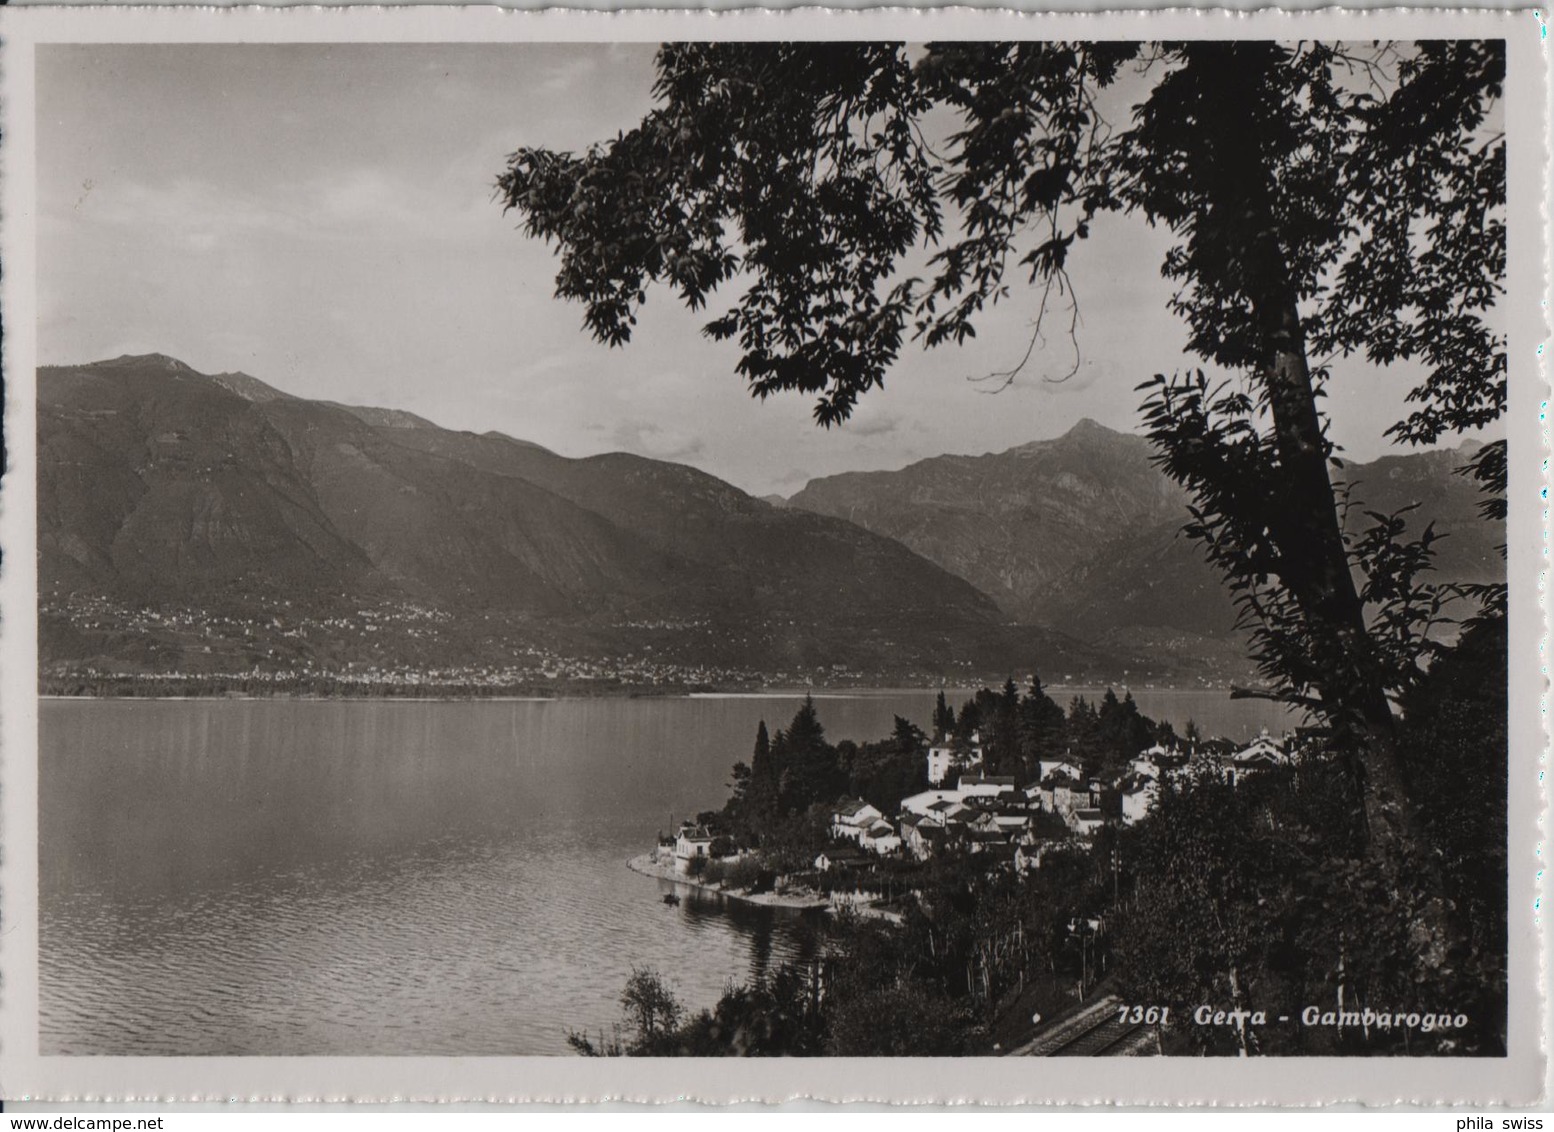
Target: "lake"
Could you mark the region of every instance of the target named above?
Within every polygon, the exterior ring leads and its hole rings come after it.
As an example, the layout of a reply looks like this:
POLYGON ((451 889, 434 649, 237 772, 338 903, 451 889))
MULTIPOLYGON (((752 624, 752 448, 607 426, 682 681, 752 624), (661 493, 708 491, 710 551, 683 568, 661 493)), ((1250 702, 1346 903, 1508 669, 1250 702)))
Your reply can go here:
MULTIPOLYGON (((104 1055, 492 1055, 565 1054, 568 1030, 596 1031, 619 1018, 618 993, 635 965, 662 970, 688 1006, 711 1006, 727 984, 814 949, 807 916, 696 895, 670 907, 659 900, 668 884, 630 872, 624 862, 651 847, 657 830, 725 800, 731 763, 749 757, 758 720, 784 727, 802 699, 797 693, 706 697, 483 702, 307 701, 43 701, 40 724, 41 1053, 104 1055)), ((1209 692, 1135 690, 1144 713, 1238 739, 1286 725, 1280 707, 1209 692)), ((927 727, 934 691, 816 695, 817 708, 831 740, 884 738, 897 713, 927 727)), ((1062 704, 1075 689, 1051 689, 1062 704)))

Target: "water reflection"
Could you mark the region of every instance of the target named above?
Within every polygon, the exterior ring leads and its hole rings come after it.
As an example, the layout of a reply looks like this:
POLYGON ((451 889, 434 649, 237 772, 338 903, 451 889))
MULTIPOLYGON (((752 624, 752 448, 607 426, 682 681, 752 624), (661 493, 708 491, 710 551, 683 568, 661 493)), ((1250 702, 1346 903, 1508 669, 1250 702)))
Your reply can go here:
MULTIPOLYGON (((619 1015, 619 993, 634 964, 660 968, 693 1009, 713 1004, 729 980, 767 975, 784 960, 812 957, 816 940, 803 915, 682 889, 678 907, 662 904, 658 884, 624 868, 670 819, 722 804, 730 763, 747 756, 757 720, 784 723, 799 700, 585 700, 513 703, 46 702, 42 705, 40 766, 41 1046, 45 1054, 565 1054, 567 1031, 611 1024, 619 1015)), ((896 713, 927 722, 932 692, 825 700, 822 718, 834 739, 883 737, 896 713)), ((1215 725, 1207 704, 1183 702, 1179 713, 1215 725)))

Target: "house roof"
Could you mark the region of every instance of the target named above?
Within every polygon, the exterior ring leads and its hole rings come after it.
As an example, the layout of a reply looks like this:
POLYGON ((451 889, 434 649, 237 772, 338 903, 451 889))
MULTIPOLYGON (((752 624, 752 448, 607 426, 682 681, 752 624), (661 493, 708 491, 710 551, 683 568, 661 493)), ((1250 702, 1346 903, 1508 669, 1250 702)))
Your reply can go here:
POLYGON ((866 856, 859 850, 849 847, 842 848, 824 850, 820 855, 833 862, 863 861, 867 860, 866 856))
POLYGON ((964 790, 967 786, 990 785, 1013 787, 1015 783, 1014 776, 998 776, 964 775, 959 780, 960 787, 964 790))
POLYGON ((954 801, 958 799, 957 791, 941 788, 931 789, 914 794, 902 799, 900 809, 925 809, 934 802, 948 800, 954 801))
POLYGON ((1062 838, 1068 835, 1068 827, 1063 818, 1054 813, 1044 812, 1035 816, 1028 835, 1041 838, 1062 838))
POLYGON ((1090 822, 1100 822, 1104 820, 1103 814, 1099 809, 1089 808, 1074 810, 1075 819, 1079 821, 1090 822))

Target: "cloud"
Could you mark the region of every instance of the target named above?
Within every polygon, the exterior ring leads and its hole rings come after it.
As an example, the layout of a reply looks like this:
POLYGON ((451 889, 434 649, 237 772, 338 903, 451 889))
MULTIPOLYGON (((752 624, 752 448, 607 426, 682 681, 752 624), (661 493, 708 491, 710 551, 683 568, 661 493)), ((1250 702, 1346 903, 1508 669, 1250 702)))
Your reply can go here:
POLYGON ((245 191, 200 178, 182 176, 163 183, 102 179, 72 207, 55 207, 57 223, 87 222, 156 233, 163 243, 191 253, 205 254, 244 239, 281 237, 325 241, 344 239, 445 239, 469 229, 474 216, 475 194, 458 194, 441 181, 426 183, 376 167, 358 166, 325 173, 299 181, 272 185, 262 192, 245 191))
POLYGON ((846 431, 861 437, 885 436, 896 432, 902 424, 900 416, 893 413, 880 413, 876 414, 857 415, 843 426, 846 431))
POLYGON ((601 61, 598 55, 591 53, 556 62, 550 67, 544 77, 536 83, 535 88, 539 94, 553 97, 564 94, 572 95, 585 85, 587 81, 597 74, 601 61))
POLYGON ((71 219, 156 233, 162 243, 196 254, 208 253, 235 234, 289 234, 299 230, 296 218, 256 197, 225 193, 210 182, 184 176, 158 186, 132 180, 99 179, 94 190, 63 221, 70 223, 71 219))
POLYGON ((398 228, 426 219, 426 215, 412 204, 416 187, 388 175, 379 169, 363 167, 321 177, 303 185, 296 194, 316 222, 337 228, 345 228, 388 224, 398 228))
POLYGON ((683 462, 702 455, 706 450, 706 442, 704 438, 674 429, 665 429, 650 422, 622 421, 610 433, 610 443, 622 450, 658 459, 683 462))
POLYGON ((776 476, 772 482, 780 489, 782 494, 791 494, 790 489, 803 488, 813 477, 813 472, 796 468, 792 468, 787 471, 776 476))

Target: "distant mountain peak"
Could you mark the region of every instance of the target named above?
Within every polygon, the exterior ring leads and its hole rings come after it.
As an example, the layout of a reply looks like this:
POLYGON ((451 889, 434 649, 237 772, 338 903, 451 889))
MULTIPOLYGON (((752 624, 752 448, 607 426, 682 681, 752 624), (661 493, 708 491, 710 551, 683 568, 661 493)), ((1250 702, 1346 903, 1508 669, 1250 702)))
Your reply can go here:
POLYGON ((1058 436, 1030 441, 999 453, 986 453, 983 458, 996 458, 1007 455, 1022 457, 1037 457, 1065 451, 1103 449, 1110 451, 1124 449, 1130 450, 1148 443, 1136 434, 1117 430, 1101 424, 1090 417, 1084 417, 1058 436))
POLYGON ((91 368, 118 369, 155 369, 173 373, 200 376, 196 370, 180 360, 161 353, 149 353, 145 354, 124 354, 112 359, 91 363, 91 368))
POLYGON ((1103 425, 1091 418, 1085 417, 1076 422, 1068 431, 1056 438, 1056 442, 1061 443, 1115 444, 1119 443, 1132 445, 1145 442, 1144 438, 1135 433, 1122 431, 1103 425))
MULTIPOLYGON (((548 672, 552 658, 585 658, 607 680, 683 665, 688 679, 748 679, 752 672, 808 674, 843 663, 853 671, 941 672, 947 664, 977 663, 1001 672, 1051 637, 1012 630, 988 596, 902 545, 833 518, 759 505, 731 485, 690 467, 623 454, 569 460, 519 440, 441 429, 412 414, 293 398, 256 403, 233 396, 232 386, 252 397, 266 388, 244 375, 191 376, 187 367, 144 358, 40 372, 38 421, 39 575, 42 592, 135 610, 149 605, 191 610, 197 619, 240 627, 199 637, 171 628, 152 639, 122 621, 82 623, 50 614, 40 657, 74 666, 112 655, 147 671, 297 670, 367 663, 399 669, 548 672), (273 611, 288 628, 308 618, 318 633, 279 632, 273 611)), ((1064 643, 1066 657, 1089 655, 1064 643)))
POLYGON ((260 403, 283 400, 297 400, 294 396, 242 372, 227 372, 205 374, 177 358, 161 353, 127 354, 81 366, 42 367, 48 369, 80 369, 143 375, 154 374, 207 381, 246 401, 260 403))

